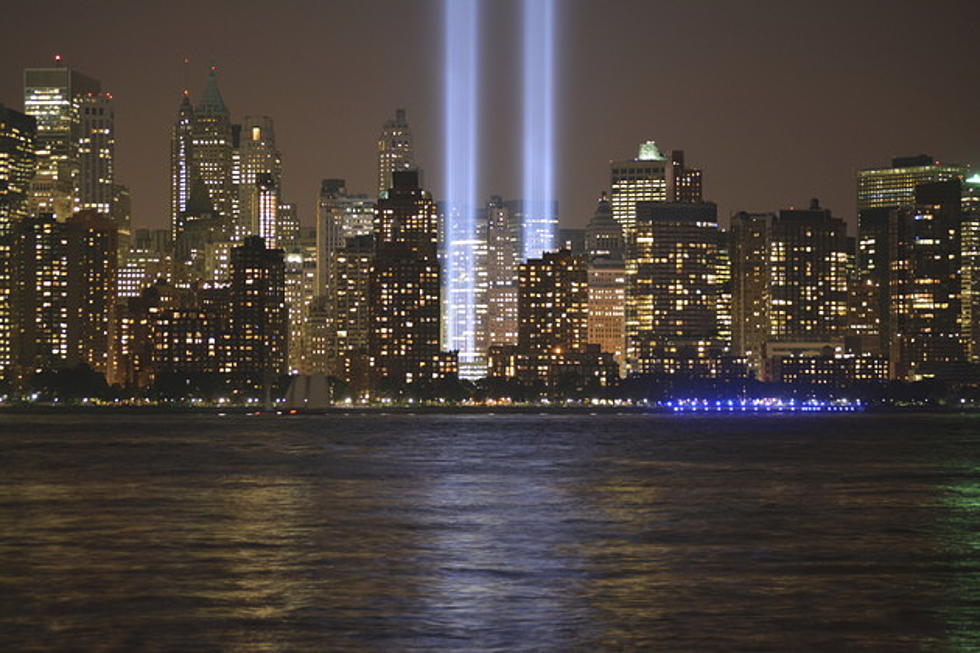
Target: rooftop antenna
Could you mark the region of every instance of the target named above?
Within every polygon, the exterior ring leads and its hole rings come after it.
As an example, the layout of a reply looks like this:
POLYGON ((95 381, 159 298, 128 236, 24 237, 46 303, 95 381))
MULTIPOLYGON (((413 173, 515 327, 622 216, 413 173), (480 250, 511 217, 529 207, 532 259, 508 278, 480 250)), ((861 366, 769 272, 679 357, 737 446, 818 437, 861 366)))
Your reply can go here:
POLYGON ((183 92, 185 96, 189 96, 189 66, 190 60, 186 55, 183 59, 183 92))

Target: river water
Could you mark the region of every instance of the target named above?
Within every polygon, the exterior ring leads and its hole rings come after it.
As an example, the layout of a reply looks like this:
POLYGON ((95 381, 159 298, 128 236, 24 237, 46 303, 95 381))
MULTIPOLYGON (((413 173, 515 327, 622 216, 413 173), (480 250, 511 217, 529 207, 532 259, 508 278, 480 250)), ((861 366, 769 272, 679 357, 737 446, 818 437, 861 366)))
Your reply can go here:
POLYGON ((513 650, 647 649, 672 650, 980 650, 980 418, 965 416, 885 416, 863 415, 719 417, 622 415, 379 415, 268 417, 193 415, 0 415, 0 649, 9 650, 513 650))

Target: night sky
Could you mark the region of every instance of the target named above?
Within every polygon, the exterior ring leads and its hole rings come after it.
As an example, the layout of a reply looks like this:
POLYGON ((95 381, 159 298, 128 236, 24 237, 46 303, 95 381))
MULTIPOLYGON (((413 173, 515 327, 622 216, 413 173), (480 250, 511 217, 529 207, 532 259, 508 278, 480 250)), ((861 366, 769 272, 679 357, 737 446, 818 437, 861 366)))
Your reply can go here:
MULTIPOLYGON (((608 184, 608 160, 633 156, 638 141, 655 138, 663 149, 685 149, 689 164, 704 168, 706 199, 717 202, 722 217, 736 210, 772 210, 818 198, 840 216, 854 220, 854 170, 886 163, 892 156, 928 153, 944 161, 980 164, 980 2, 875 2, 717 1, 685 2, 558 0, 558 191, 563 225, 583 226, 592 212, 595 198, 608 184)), ((217 60, 223 96, 235 120, 247 114, 273 116, 285 170, 284 197, 298 204, 303 223, 311 224, 320 178, 344 177, 352 191, 374 193, 375 141, 381 124, 399 105, 407 109, 426 183, 440 198, 442 182, 442 54, 440 1, 170 2, 7 2, 0 44, 0 103, 22 109, 22 68, 46 65, 57 51, 77 70, 98 78, 116 99, 117 180, 132 187, 136 227, 167 225, 169 206, 169 135, 184 83, 183 57, 190 57, 190 87, 195 101, 202 90, 209 58, 217 60)), ((480 194, 520 195, 520 47, 517 2, 485 0, 483 11, 483 169, 480 194)))

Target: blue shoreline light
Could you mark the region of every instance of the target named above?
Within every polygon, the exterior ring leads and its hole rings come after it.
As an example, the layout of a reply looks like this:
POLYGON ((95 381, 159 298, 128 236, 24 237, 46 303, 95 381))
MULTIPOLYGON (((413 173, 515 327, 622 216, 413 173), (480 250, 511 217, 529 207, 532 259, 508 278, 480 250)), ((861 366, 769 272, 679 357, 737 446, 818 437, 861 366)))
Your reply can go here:
POLYGON ((555 83, 554 60, 555 0, 523 0, 523 198, 524 202, 523 243, 523 259, 538 258, 544 252, 554 250, 557 224, 554 184, 555 143, 554 138, 554 87, 555 83))
POLYGON ((479 0, 444 0, 445 29, 444 122, 445 162, 445 253, 446 269, 444 283, 446 318, 444 322, 446 348, 458 351, 461 369, 479 363, 480 356, 476 349, 476 250, 478 243, 476 228, 478 144, 478 26, 479 0))

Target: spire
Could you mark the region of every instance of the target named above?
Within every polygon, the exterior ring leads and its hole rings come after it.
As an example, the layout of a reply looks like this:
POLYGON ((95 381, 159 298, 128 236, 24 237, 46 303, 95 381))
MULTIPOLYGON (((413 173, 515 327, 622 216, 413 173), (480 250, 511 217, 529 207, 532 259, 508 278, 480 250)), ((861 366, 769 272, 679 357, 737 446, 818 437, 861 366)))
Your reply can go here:
POLYGON ((198 113, 228 113, 217 84, 217 66, 212 62, 209 71, 206 87, 197 108, 198 113))

